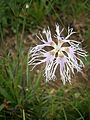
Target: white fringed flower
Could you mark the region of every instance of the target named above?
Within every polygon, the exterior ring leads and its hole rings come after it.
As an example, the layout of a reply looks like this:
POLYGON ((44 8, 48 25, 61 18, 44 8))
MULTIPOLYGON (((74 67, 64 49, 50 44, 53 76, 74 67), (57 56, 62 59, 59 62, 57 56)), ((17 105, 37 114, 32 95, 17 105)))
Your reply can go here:
POLYGON ((45 34, 46 38, 45 38, 40 34, 36 37, 43 43, 39 45, 37 45, 29 50, 29 59, 28 64, 34 67, 42 63, 45 63, 45 73, 46 81, 53 80, 56 78, 56 70, 59 65, 59 70, 61 78, 61 79, 64 85, 68 80, 71 84, 71 78, 73 74, 74 76, 75 69, 78 72, 80 72, 84 66, 84 65, 80 57, 86 57, 86 51, 81 49, 80 44, 80 42, 73 40, 69 39, 71 35, 75 33, 72 28, 68 28, 68 33, 66 37, 62 37, 62 33, 64 30, 63 28, 60 32, 59 26, 60 25, 56 24, 56 35, 55 33, 54 38, 55 40, 52 39, 51 32, 49 28, 49 26, 47 30, 45 29, 43 30, 43 34, 45 34), (48 49, 45 48, 48 47, 48 49))

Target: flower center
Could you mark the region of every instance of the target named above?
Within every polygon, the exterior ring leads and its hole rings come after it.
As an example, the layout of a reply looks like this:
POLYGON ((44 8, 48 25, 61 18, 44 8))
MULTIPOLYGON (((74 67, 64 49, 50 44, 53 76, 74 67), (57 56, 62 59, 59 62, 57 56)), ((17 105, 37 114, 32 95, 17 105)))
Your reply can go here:
POLYGON ((55 48, 57 52, 60 50, 60 46, 58 45, 57 44, 55 48))

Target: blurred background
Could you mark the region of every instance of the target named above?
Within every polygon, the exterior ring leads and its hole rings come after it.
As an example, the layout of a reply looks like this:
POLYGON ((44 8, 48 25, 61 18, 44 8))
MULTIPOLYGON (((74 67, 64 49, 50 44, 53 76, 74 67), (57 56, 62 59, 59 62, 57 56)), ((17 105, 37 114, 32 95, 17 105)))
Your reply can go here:
POLYGON ((90 120, 90 0, 0 0, 0 120, 90 120), (72 80, 72 85, 68 84, 64 85, 59 81, 61 80, 51 81, 48 83, 45 82, 45 78, 43 77, 42 66, 39 70, 38 67, 35 71, 31 71, 27 63, 28 52, 29 48, 33 46, 40 41, 36 39, 35 34, 43 30, 44 27, 50 26, 52 33, 55 31, 55 23, 57 23, 67 31, 68 26, 72 27, 77 33, 74 37, 75 40, 82 42, 82 46, 88 53, 87 60, 82 60, 85 64, 85 68, 83 69, 83 73, 76 73, 75 77, 72 80))

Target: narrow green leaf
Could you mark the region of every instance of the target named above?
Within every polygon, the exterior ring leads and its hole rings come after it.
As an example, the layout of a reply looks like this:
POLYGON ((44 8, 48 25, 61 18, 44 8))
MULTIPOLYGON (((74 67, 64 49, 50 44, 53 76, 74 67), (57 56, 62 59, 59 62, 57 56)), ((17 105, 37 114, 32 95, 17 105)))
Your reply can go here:
POLYGON ((8 95, 8 91, 7 91, 3 88, 0 86, 0 94, 4 96, 2 97, 8 98, 6 99, 10 99, 11 98, 9 94, 8 95))
POLYGON ((1 104, 0 107, 0 111, 2 111, 4 107, 4 104, 1 104))

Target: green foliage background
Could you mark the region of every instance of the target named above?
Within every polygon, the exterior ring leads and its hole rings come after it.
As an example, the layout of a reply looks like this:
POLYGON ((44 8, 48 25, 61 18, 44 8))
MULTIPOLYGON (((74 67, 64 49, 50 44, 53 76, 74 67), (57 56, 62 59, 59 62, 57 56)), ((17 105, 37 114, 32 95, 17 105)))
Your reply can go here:
MULTIPOLYGON (((27 60, 28 48, 25 47, 24 40, 30 33, 34 33, 38 30, 42 30, 43 27, 49 25, 53 28, 56 21, 62 26, 67 28, 68 25, 72 26, 79 34, 80 39, 84 40, 83 46, 88 52, 87 61, 85 61, 85 65, 90 62, 90 0, 1 0, 0 3, 0 120, 90 120, 90 86, 89 77, 85 76, 85 80, 88 79, 88 81, 84 81, 85 83, 81 82, 75 83, 71 85, 66 84, 65 86, 62 85, 55 87, 56 83, 52 88, 53 81, 52 83, 45 83, 43 75, 43 73, 36 74, 35 72, 28 70, 30 69, 27 65, 27 60), (8 41, 13 44, 11 37, 14 36, 15 41, 15 45, 9 48, 7 43, 8 41), (15 46, 15 52, 10 52, 15 46), (29 5, 29 8, 26 8, 26 5, 29 5)), ((29 47, 35 42, 32 40, 29 47)))

